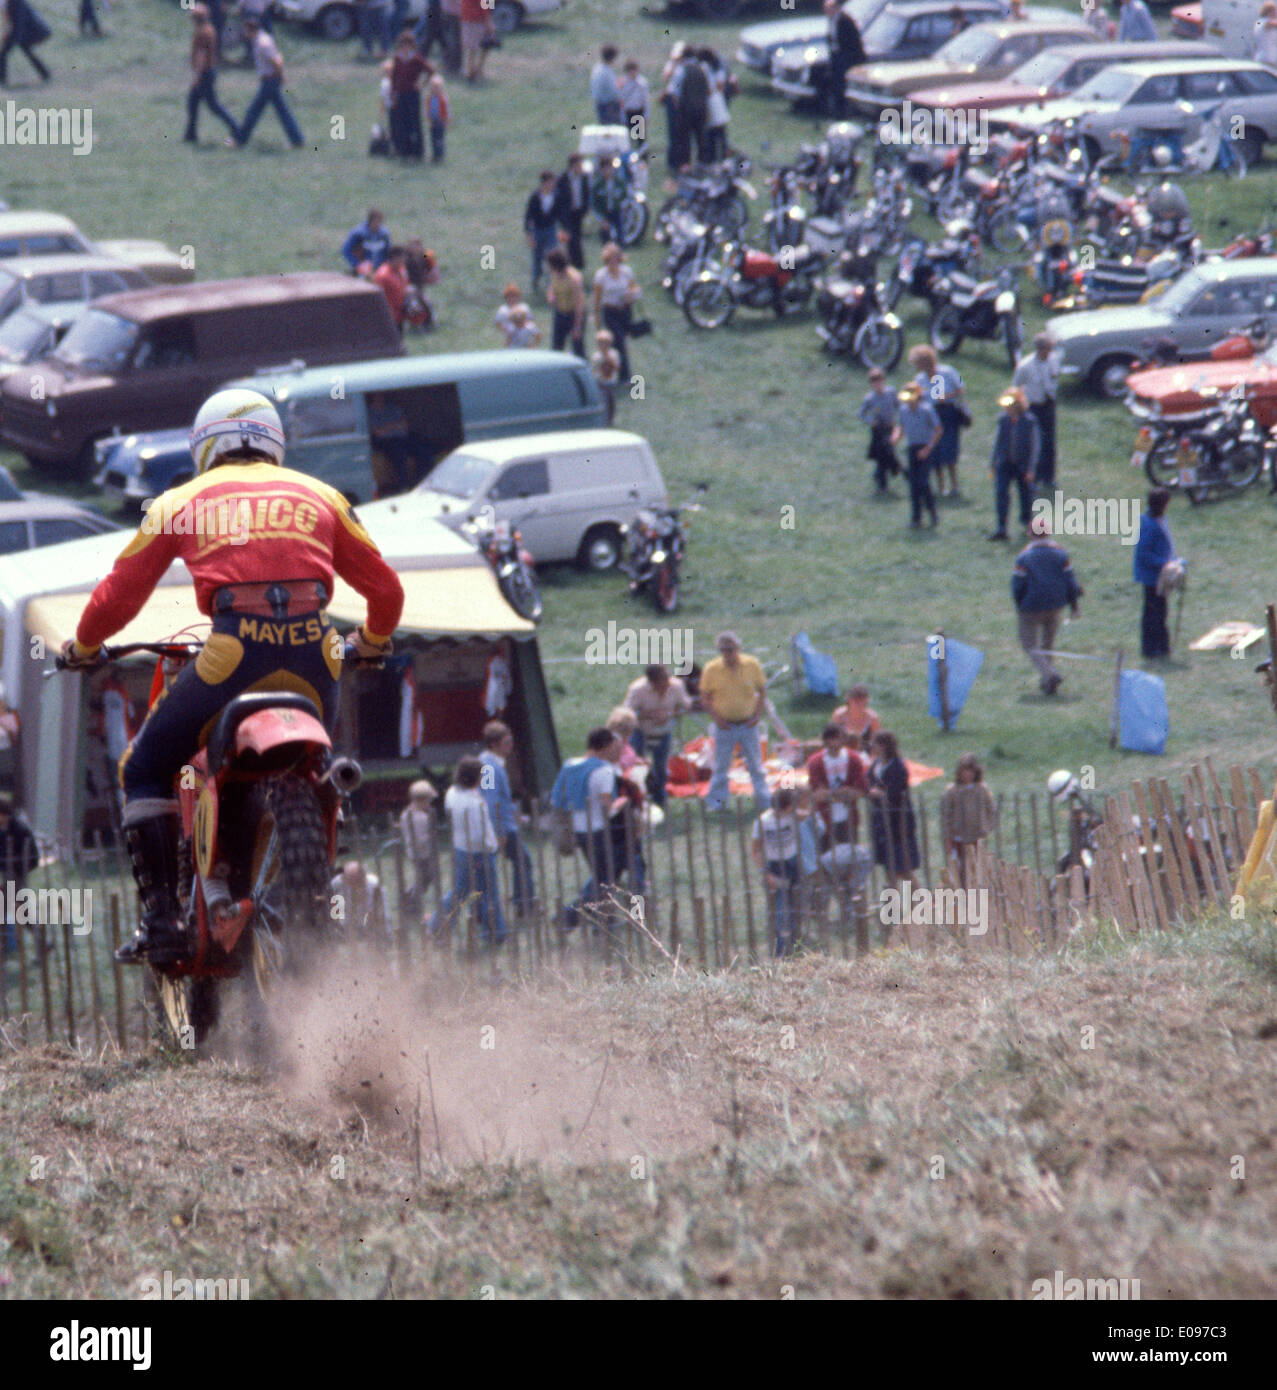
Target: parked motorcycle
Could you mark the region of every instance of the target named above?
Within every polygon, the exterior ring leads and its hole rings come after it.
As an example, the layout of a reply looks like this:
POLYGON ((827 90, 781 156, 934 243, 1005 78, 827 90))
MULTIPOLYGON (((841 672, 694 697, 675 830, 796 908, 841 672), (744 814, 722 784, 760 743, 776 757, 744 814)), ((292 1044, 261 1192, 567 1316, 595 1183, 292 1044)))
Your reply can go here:
MULTIPOLYGON (((189 1050, 202 1044, 217 1024, 224 990, 231 979, 244 978, 253 1030, 265 1028, 270 997, 284 977, 299 975, 334 930, 328 899, 342 800, 357 788, 362 777, 358 764, 347 758, 332 759, 331 741, 313 701, 295 692, 255 692, 238 695, 219 715, 205 746, 190 759, 174 790, 180 807, 179 896, 186 950, 176 963, 152 966, 163 1021, 173 1046, 189 1050)), ((102 649, 103 664, 145 651, 160 658, 152 705, 182 667, 202 651, 202 642, 136 642, 102 649)), ((358 660, 347 646, 344 659, 352 664, 379 665, 358 660)), ((60 656, 54 669, 68 670, 60 656)))
POLYGON ((1205 411, 1186 421, 1149 419, 1140 427, 1132 457, 1132 466, 1142 466, 1152 484, 1182 491, 1194 505, 1220 496, 1235 495, 1249 488, 1261 475, 1271 445, 1253 415, 1247 392, 1216 398, 1205 411))
POLYGON ((536 580, 533 556, 522 545, 521 532, 505 520, 492 521, 472 516, 463 526, 463 530, 475 544, 494 572, 501 592, 520 615, 533 622, 539 622, 542 616, 543 604, 536 580))
POLYGON ((1184 141, 1184 130, 1197 115, 1189 103, 1179 103, 1185 115, 1182 127, 1136 127, 1133 134, 1122 131, 1116 133, 1126 169, 1133 174, 1150 167, 1160 174, 1203 173, 1219 169, 1229 178, 1240 179, 1247 175, 1248 165, 1244 142, 1231 138, 1230 117, 1224 110, 1226 103, 1222 101, 1201 114, 1201 125, 1197 138, 1189 143, 1184 141))
POLYGON ((944 226, 945 237, 941 242, 926 243, 918 237, 906 242, 901 251, 895 271, 885 282, 883 301, 888 310, 894 308, 904 293, 931 301, 938 283, 955 271, 970 275, 979 269, 982 261, 982 247, 971 223, 963 219, 956 219, 944 226))
POLYGON ((779 318, 806 309, 810 303, 818 274, 827 262, 827 257, 806 246, 786 247, 776 256, 764 251, 730 243, 722 246, 718 267, 707 267, 687 289, 682 308, 690 324, 699 329, 716 329, 729 323, 739 305, 757 309, 771 309, 779 318))
POLYGON ((1010 366, 1014 368, 1019 358, 1023 340, 1023 333, 1015 269, 1003 268, 994 279, 978 281, 962 272, 955 271, 936 282, 928 336, 936 351, 946 355, 957 351, 966 338, 1002 339, 1010 366))
POLYGON ((863 248, 842 252, 832 271, 820 282, 817 307, 821 320, 817 333, 829 353, 854 355, 866 369, 877 367, 889 372, 897 365, 904 347, 904 329, 898 317, 884 307, 876 277, 877 257, 863 248))
MULTIPOLYGON (((703 510, 699 501, 690 501, 679 506, 656 509, 640 509, 631 525, 621 527, 626 552, 618 567, 629 579, 630 593, 635 594, 646 591, 657 611, 666 614, 676 612, 679 595, 680 572, 685 550, 684 515, 703 510)), ((696 497, 703 496, 709 487, 707 482, 696 487, 696 497)))
POLYGON ((735 155, 720 164, 680 175, 675 192, 662 206, 656 216, 655 241, 662 243, 669 241, 669 223, 678 211, 691 211, 699 222, 722 226, 732 237, 739 237, 749 222, 749 203, 757 198, 756 189, 747 181, 751 163, 745 156, 735 155))

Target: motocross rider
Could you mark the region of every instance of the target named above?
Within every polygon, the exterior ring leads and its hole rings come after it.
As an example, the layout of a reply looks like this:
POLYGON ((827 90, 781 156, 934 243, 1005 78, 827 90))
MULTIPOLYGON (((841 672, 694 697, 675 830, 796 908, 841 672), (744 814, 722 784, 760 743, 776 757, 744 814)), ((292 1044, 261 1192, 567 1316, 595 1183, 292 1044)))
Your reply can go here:
POLYGON ((212 630, 196 660, 185 666, 155 704, 120 761, 125 838, 143 910, 136 936, 115 953, 121 963, 171 964, 185 953, 178 896, 179 824, 173 781, 230 700, 247 691, 294 691, 310 697, 331 732, 336 717, 343 644, 326 616, 335 572, 367 600, 367 619, 350 640, 360 658, 386 655, 403 607, 403 588, 341 494, 323 482, 283 466, 286 439, 275 406, 258 392, 233 388, 216 392, 200 408, 189 436, 197 476, 156 499, 110 573, 97 585, 62 656, 68 666, 83 669, 101 663, 100 645, 134 619, 173 560, 181 558, 193 578, 198 608, 212 619, 212 630))

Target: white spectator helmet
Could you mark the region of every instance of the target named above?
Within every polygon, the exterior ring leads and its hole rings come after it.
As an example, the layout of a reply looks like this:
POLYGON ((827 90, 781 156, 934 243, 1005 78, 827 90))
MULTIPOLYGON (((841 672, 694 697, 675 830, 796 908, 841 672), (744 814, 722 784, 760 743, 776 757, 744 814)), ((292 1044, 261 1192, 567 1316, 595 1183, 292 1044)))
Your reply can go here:
POLYGON ((1067 769, 1058 769, 1052 773, 1048 779, 1047 788, 1052 799, 1058 803, 1068 799, 1080 790, 1079 784, 1076 777, 1067 769))
POLYGON ((277 410, 267 398, 258 392, 241 388, 220 390, 207 399, 198 412, 189 435, 189 443, 197 474, 203 474, 229 453, 242 450, 261 454, 282 465, 285 452, 285 436, 277 410))

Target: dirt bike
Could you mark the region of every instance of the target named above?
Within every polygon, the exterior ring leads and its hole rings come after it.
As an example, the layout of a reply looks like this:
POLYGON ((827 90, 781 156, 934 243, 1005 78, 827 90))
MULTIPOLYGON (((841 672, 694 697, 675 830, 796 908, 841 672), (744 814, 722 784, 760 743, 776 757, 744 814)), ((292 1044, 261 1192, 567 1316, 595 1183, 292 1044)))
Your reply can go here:
POLYGON ((500 590, 512 607, 522 616, 533 622, 539 622, 542 616, 543 604, 536 580, 533 556, 522 545, 521 532, 504 519, 490 523, 472 516, 462 528, 484 556, 496 576, 500 590))
MULTIPOLYGON (((217 718, 205 746, 194 755, 176 785, 180 816, 178 899, 186 950, 176 963, 152 966, 164 1029, 171 1044, 188 1052, 201 1047, 218 1023, 226 987, 236 977, 244 980, 252 1041, 259 1046, 271 997, 285 977, 298 976, 334 929, 328 905, 341 805, 363 780, 359 765, 350 758, 332 758, 331 741, 313 701, 296 692, 253 692, 235 697, 217 718)), ((104 664, 146 651, 159 657, 151 698, 152 706, 179 670, 202 651, 202 641, 135 642, 101 649, 104 664)), ((359 665, 381 664, 356 658, 348 646, 344 659, 359 665)), ((69 670, 60 656, 55 669, 69 670)))
MULTIPOLYGON (((683 514, 702 510, 701 503, 694 501, 675 507, 639 510, 632 524, 622 529, 627 541, 627 554, 618 567, 629 579, 631 593, 647 592, 657 612, 673 613, 678 606, 680 569, 684 553, 685 536, 683 514)), ((698 497, 707 490, 708 484, 700 484, 697 489, 698 497)))

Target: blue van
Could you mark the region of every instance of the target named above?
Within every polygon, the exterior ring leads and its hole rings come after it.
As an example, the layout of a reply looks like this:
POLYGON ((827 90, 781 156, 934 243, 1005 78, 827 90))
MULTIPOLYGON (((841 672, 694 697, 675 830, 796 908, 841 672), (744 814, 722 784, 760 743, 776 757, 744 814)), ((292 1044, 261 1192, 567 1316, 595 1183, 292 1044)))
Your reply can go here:
MULTIPOLYGON (((570 354, 540 350, 500 349, 487 351, 411 356, 268 373, 226 384, 256 389, 276 401, 287 437, 286 465, 329 482, 355 503, 409 489, 456 447, 464 442, 544 432, 605 427, 606 408, 586 362, 570 354)), ((97 445, 97 486, 117 502, 138 505, 193 475, 186 430, 167 430, 144 434, 108 437, 97 445)))

